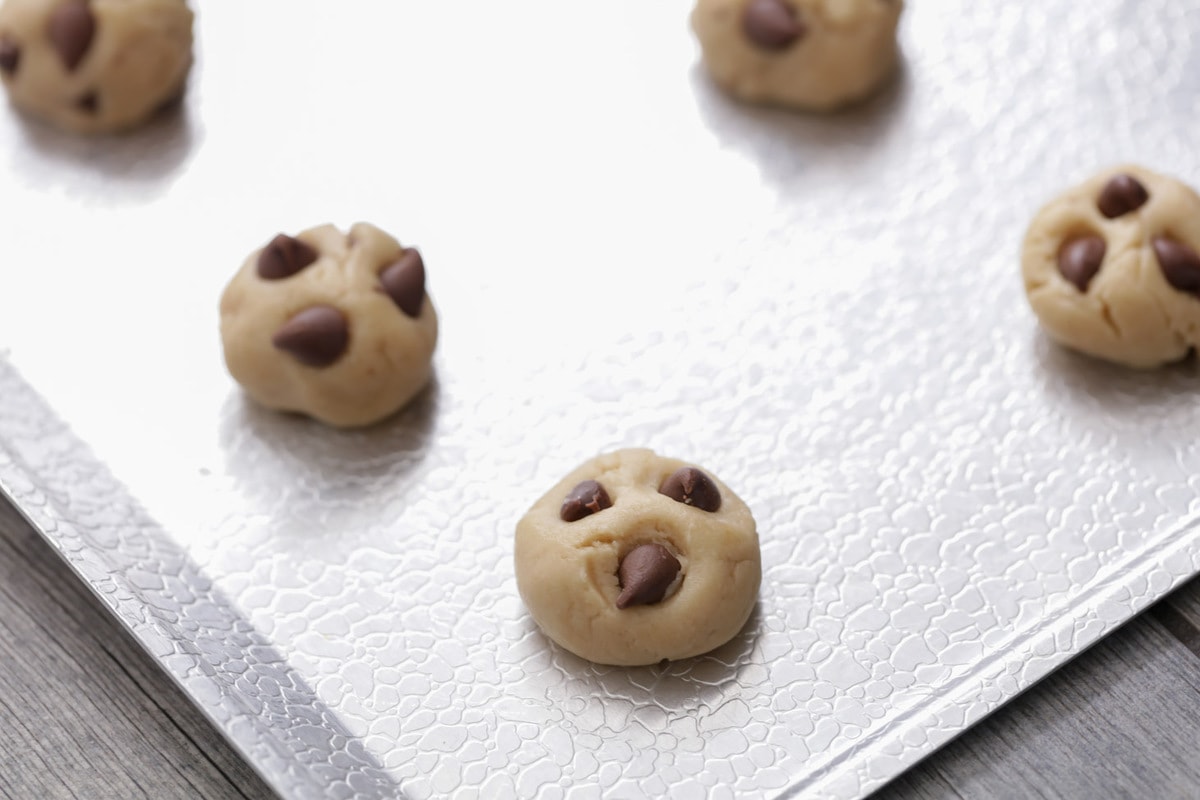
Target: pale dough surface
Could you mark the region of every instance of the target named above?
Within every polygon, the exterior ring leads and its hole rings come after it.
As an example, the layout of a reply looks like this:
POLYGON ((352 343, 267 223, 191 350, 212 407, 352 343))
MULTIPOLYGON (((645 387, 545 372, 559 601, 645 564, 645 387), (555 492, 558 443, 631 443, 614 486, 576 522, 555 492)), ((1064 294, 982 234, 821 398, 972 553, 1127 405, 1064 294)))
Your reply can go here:
POLYGON ((515 567, 519 590, 532 615, 547 636, 575 654, 596 663, 616 665, 645 665, 703 654, 731 640, 744 626, 755 604, 761 579, 761 559, 755 523, 748 507, 711 472, 704 470, 721 491, 722 503, 717 512, 707 512, 676 501, 657 492, 664 479, 688 463, 658 456, 650 450, 630 449, 597 456, 569 474, 536 503, 518 523, 515 544, 515 567), (621 558, 636 546, 649 543, 665 545, 683 564, 677 590, 659 603, 618 609, 615 602, 620 590, 617 572, 621 558), (605 487, 613 506, 573 522, 564 522, 559 515, 564 498, 577 484, 594 479, 605 487))
POLYGON ((1062 344, 1100 358, 1138 368, 1149 368, 1180 360, 1200 343, 1200 298, 1172 287, 1165 279, 1151 242, 1166 234, 1200 252, 1200 195, 1179 181, 1132 164, 1107 169, 1048 203, 1032 220, 1023 245, 1022 270, 1028 301, 1048 334, 1062 344), (1058 251, 1072 238, 1095 234, 1106 242, 1106 252, 1100 269, 1084 292, 1063 277, 1058 268, 1058 251), (1111 177, 1123 173, 1133 176, 1148 190, 1149 200, 1138 210, 1107 220, 1097 206, 1098 197, 1111 177))
POLYGON ((749 40, 743 29, 742 16, 750 0, 698 0, 690 20, 702 49, 703 60, 716 83, 736 97, 749 102, 785 106, 804 110, 831 111, 864 98, 881 85, 893 70, 897 60, 896 30, 903 8, 903 0, 785 0, 807 28, 806 34, 783 51, 765 50, 749 40))
POLYGON ((417 318, 406 316, 380 288, 378 273, 405 250, 393 237, 373 225, 357 222, 346 235, 331 225, 316 226, 295 236, 318 251, 317 261, 293 276, 276 281, 260 278, 256 266, 261 248, 250 255, 225 290, 220 303, 222 338, 226 363, 231 374, 256 401, 269 408, 304 413, 336 427, 366 426, 396 412, 428 383, 438 332, 438 317, 426 292, 417 318), (331 304, 343 312, 350 325, 348 351, 334 364, 321 368, 304 365, 272 344, 274 333, 297 313, 314 305, 331 304))
POLYGON ((192 62, 193 14, 184 0, 91 0, 90 7, 96 21, 94 37, 77 68, 68 69, 50 42, 48 31, 51 15, 61 0, 6 0, 0 10, 0 34, 20 48, 19 64, 13 74, 2 77, 13 104, 30 114, 70 131, 91 134, 115 132, 143 123, 182 92, 192 62), (90 94, 95 96, 94 109, 81 108, 80 100, 90 94))

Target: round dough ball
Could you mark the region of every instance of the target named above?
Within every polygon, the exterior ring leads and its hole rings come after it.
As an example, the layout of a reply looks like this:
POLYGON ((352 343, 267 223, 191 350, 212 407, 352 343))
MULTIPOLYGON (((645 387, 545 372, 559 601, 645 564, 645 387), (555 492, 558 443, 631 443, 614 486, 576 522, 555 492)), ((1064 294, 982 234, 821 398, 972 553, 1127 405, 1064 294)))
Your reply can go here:
POLYGON ((865 98, 889 76, 897 60, 896 30, 903 7, 903 0, 698 0, 690 21, 701 45, 704 62, 716 82, 734 96, 749 102, 786 106, 804 110, 830 111, 865 98))
POLYGON ((184 0, 6 0, 0 10, 0 75, 14 105, 35 116, 67 130, 89 134, 115 132, 141 124, 181 95, 192 60, 192 13, 184 0))
POLYGON ((437 315, 425 289, 425 269, 418 250, 401 246, 394 238, 371 224, 357 223, 346 236, 330 224, 309 229, 294 238, 281 234, 265 247, 252 253, 227 287, 221 299, 221 332, 226 363, 231 374, 255 400, 271 409, 301 412, 338 427, 364 426, 382 419, 404 406, 428 382, 438 329, 437 315))
POLYGON ((1154 367, 1183 359, 1200 341, 1200 196, 1183 183, 1133 164, 1107 170, 1061 195, 1038 212, 1027 231, 1022 254, 1022 269, 1028 301, 1048 334, 1062 344, 1100 358, 1138 368, 1154 367))
POLYGON ((747 506, 725 485, 705 471, 641 448, 605 454, 584 463, 538 500, 516 526, 515 565, 519 591, 536 622, 551 639, 584 659, 609 665, 644 665, 700 655, 726 643, 741 630, 753 609, 761 579, 761 562, 755 522, 747 506))

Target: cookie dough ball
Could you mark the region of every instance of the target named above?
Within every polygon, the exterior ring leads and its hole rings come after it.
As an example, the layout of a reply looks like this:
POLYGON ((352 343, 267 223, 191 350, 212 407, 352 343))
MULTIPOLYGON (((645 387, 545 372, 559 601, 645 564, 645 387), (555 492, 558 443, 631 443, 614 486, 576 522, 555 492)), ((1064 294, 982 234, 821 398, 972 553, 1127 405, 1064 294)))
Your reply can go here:
POLYGON ((226 363, 231 374, 256 401, 270 408, 304 413, 336 427, 368 426, 400 409, 428 382, 438 329, 437 315, 425 290, 425 267, 417 249, 402 247, 394 238, 371 224, 357 223, 346 236, 330 225, 311 228, 294 238, 280 233, 265 247, 251 254, 220 298, 221 330, 226 363))
POLYGON ((703 654, 727 642, 740 631, 753 609, 761 579, 761 561, 754 519, 746 505, 711 473, 639 448, 598 456, 569 474, 534 505, 516 527, 515 566, 519 590, 532 615, 547 636, 584 659, 610 665, 645 665, 703 654))
POLYGON ((787 106, 803 110, 830 111, 864 98, 880 85, 893 70, 897 59, 896 30, 903 6, 902 0, 698 0, 690 21, 701 45, 704 62, 716 82, 733 95, 748 102, 787 106))
POLYGON ((1134 367, 1149 368, 1184 359, 1200 342, 1200 195, 1178 180, 1132 165, 1107 170, 1049 203, 1033 218, 1023 246, 1022 269, 1028 299, 1046 332, 1060 343, 1093 356, 1134 367))
POLYGON ((6 0, 0 8, 0 75, 14 105, 35 116, 65 129, 88 134, 120 131, 141 124, 181 94, 192 60, 192 14, 184 0, 6 0))

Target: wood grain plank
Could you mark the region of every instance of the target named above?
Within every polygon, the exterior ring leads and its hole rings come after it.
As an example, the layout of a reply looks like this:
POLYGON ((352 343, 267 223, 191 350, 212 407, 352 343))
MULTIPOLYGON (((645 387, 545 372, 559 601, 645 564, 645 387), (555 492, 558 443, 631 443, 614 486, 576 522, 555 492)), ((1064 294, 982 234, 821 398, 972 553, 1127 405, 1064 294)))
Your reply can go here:
POLYGON ((1200 578, 1182 587, 1161 603, 1155 605, 1151 613, 1183 644, 1200 657, 1200 578))
MULTIPOLYGON (((965 798, 1193 798, 1200 796, 1200 765, 1194 755, 1200 748, 1200 659, 1171 634, 1154 614, 1136 619, 878 793, 879 800, 965 798)), ((1189 593, 1197 593, 1200 583, 1187 586, 1189 593)))
POLYGON ((269 790, 133 640, 96 602, 60 559, 6 502, 0 502, 0 719, 0 796, 18 798, 217 798, 271 797, 269 790))

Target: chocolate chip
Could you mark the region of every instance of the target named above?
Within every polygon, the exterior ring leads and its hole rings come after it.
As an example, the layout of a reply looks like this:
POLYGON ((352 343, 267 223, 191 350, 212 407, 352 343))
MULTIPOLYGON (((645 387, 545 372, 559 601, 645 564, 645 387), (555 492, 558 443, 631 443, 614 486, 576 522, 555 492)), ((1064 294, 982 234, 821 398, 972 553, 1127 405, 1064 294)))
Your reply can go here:
POLYGON ((349 341, 348 323, 340 310, 328 305, 317 305, 305 309, 296 314, 275 333, 272 341, 275 347, 288 352, 303 364, 314 367, 326 367, 337 361, 346 351, 349 341))
POLYGON ((20 57, 21 53, 20 48, 16 43, 6 36, 0 34, 0 71, 10 76, 15 75, 20 62, 20 57))
POLYGON ((1158 237, 1153 240, 1152 245, 1164 276, 1168 283, 1177 290, 1200 296, 1200 257, 1194 249, 1185 244, 1167 237, 1158 237))
POLYGON ((74 71, 88 51, 94 36, 96 25, 95 19, 86 0, 65 0, 50 15, 48 35, 54 48, 68 71, 74 71))
POLYGON ((752 0, 743 10, 742 23, 744 33, 753 43, 766 50, 777 51, 786 49, 806 34, 807 30, 794 9, 783 0, 752 0))
POLYGON ((297 239, 280 233, 263 249, 258 258, 257 269, 259 276, 267 280, 276 280, 290 277, 307 267, 317 260, 318 254, 312 247, 297 239))
POLYGON ((560 516, 563 521, 573 522, 612 506, 611 500, 603 486, 595 480, 585 480, 577 485, 565 498, 561 507, 560 516))
POLYGON ((622 590, 616 601, 617 608, 622 609, 635 605, 649 605, 659 603, 681 569, 681 564, 667 548, 659 544, 644 544, 631 551, 621 560, 618 570, 618 576, 622 590))
POLYGON ((1129 174, 1118 174, 1108 181, 1101 192, 1097 202, 1098 208, 1105 217, 1111 219, 1119 217, 1137 210, 1149 200, 1149 194, 1143 185, 1129 174))
POLYGON ((716 512, 721 506, 721 494, 712 479, 700 470, 693 467, 685 467, 678 470, 666 479, 659 488, 659 492, 679 502, 710 512, 716 512))
POLYGON ((1106 243, 1100 236, 1090 235, 1067 241, 1059 250, 1057 262, 1060 273, 1081 292, 1086 292, 1091 281, 1101 267, 1106 251, 1106 243))
POLYGON ((75 103, 75 107, 82 112, 93 115, 97 113, 98 109, 98 94, 94 91, 89 91, 80 97, 75 103))
POLYGON ((419 316, 425 294, 425 270, 422 257, 415 248, 409 248, 403 252, 398 260, 385 267, 378 276, 384 291, 405 314, 414 318, 419 316))

